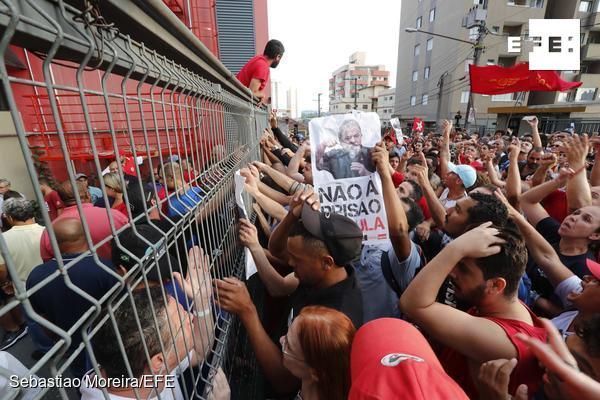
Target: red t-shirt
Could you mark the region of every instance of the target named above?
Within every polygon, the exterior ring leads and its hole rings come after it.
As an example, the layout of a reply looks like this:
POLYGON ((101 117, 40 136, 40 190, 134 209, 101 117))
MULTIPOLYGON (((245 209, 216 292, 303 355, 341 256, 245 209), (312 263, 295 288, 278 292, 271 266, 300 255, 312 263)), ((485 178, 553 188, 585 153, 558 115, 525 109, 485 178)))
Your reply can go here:
POLYGON ((237 78, 244 86, 249 87, 252 79, 257 79, 261 81, 261 84, 258 90, 262 91, 266 85, 269 79, 270 73, 270 66, 267 60, 264 55, 258 55, 249 60, 241 69, 236 76, 237 78))
POLYGON ((51 221, 57 218, 59 209, 63 209, 64 205, 57 192, 53 190, 44 197, 46 205, 51 221))
POLYGON ((111 207, 113 208, 111 209, 116 210, 120 212, 126 217, 128 217, 128 216, 126 204, 124 201, 119 204, 119 205, 111 207))
POLYGON ((541 203, 550 216, 554 219, 560 223, 569 215, 568 209, 566 191, 558 189, 560 190, 556 190, 547 196, 541 203))
MULTIPOLYGON (((536 315, 528 309, 534 325, 532 326, 522 321, 491 317, 483 317, 495 323, 501 327, 517 350, 517 365, 511 374, 509 386, 509 394, 514 395, 517 388, 520 384, 527 384, 530 399, 536 393, 542 381, 543 371, 531 350, 522 342, 514 337, 518 332, 540 340, 545 343, 547 334, 536 315)), ((453 349, 445 347, 439 357, 440 361, 448 375, 458 383, 470 399, 479 399, 477 388, 471 376, 468 359, 453 349)), ((476 311, 474 307, 467 312, 472 315, 476 315, 476 311)))

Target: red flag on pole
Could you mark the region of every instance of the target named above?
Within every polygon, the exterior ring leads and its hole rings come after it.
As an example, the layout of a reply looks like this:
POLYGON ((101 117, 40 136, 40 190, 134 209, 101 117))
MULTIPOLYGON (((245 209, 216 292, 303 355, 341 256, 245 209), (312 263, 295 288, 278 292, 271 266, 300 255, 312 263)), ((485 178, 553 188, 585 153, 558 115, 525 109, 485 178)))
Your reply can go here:
POLYGON ((469 65, 471 90, 474 94, 475 93, 492 95, 528 91, 565 91, 581 86, 583 82, 568 82, 561 79, 559 74, 555 71, 529 70, 529 63, 520 63, 508 68, 497 66, 479 66, 469 65))
POLYGON ((412 131, 415 132, 423 132, 424 130, 424 126, 423 121, 419 118, 414 117, 412 131))

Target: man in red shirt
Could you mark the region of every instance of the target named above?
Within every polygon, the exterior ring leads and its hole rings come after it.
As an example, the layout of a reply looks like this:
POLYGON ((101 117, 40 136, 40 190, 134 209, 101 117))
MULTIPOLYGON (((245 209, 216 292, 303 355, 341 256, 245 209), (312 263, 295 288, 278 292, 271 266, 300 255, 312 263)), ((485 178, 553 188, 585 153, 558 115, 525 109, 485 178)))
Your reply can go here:
POLYGON ((46 208, 49 214, 50 220, 53 221, 61 214, 64 208, 64 205, 57 192, 51 188, 49 181, 45 178, 39 178, 38 183, 39 181, 40 188, 44 196, 44 200, 46 204, 46 208))
POLYGON ((517 293, 520 279, 525 271, 527 254, 524 241, 516 228, 495 228, 488 222, 467 232, 450 243, 416 275, 401 297, 401 311, 433 338, 446 346, 441 355, 440 360, 446 371, 462 388, 471 399, 480 398, 475 384, 480 365, 495 359, 516 359, 517 363, 510 380, 509 392, 513 395, 520 384, 527 384, 530 393, 535 393, 542 380, 542 373, 533 352, 516 337, 518 333, 545 341, 546 333, 540 321, 518 298, 517 293), (454 283, 456 296, 473 306, 467 313, 436 301, 437 293, 448 275, 454 283))
POLYGON ((260 98, 263 104, 267 102, 265 96, 264 89, 269 79, 270 73, 269 68, 276 68, 278 65, 284 53, 284 46, 280 41, 273 39, 266 44, 263 54, 254 57, 247 62, 238 73, 236 77, 242 84, 250 89, 255 97, 260 98))

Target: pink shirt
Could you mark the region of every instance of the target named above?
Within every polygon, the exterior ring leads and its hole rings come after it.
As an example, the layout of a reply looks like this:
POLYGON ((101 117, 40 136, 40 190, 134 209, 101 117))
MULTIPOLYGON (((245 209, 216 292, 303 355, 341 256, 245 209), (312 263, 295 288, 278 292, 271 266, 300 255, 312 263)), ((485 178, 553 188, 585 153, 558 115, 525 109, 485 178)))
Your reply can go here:
MULTIPOLYGON (((82 204, 84 216, 90 232, 93 243, 96 244, 112 234, 107 213, 107 209, 94 206, 89 203, 82 204)), ((40 248, 41 257, 45 262, 51 260, 54 256, 54 254, 47 229, 45 229, 41 237, 40 248)), ((65 208, 62 214, 53 221, 55 223, 60 220, 67 218, 74 218, 81 219, 76 205, 65 208)), ((128 223, 128 219, 120 212, 109 208, 108 210, 112 215, 116 230, 128 223)), ((98 257, 111 260, 111 240, 98 248, 98 257)))

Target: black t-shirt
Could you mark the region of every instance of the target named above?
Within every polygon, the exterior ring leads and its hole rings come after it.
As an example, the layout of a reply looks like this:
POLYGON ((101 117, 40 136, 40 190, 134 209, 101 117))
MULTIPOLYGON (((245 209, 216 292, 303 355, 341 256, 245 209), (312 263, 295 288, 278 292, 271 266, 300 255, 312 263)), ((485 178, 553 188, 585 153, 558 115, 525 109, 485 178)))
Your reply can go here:
MULTIPOLYGON (((572 272, 581 278, 586 275, 591 274, 586 264, 586 260, 595 258, 593 253, 589 251, 583 254, 571 256, 561 254, 559 248, 559 243, 561 238, 558 232, 561 224, 551 217, 547 217, 538 222, 536 229, 555 249, 562 263, 572 272)), ((532 287, 536 292, 545 297, 552 296, 554 288, 530 256, 528 262, 527 271, 532 283, 532 287)))
POLYGON ((340 311, 349 317, 357 329, 363 324, 363 306, 361 290, 357 282, 353 267, 345 267, 348 277, 342 281, 332 286, 322 289, 314 289, 300 284, 292 296, 291 302, 292 306, 288 326, 294 318, 298 316, 302 308, 306 306, 317 305, 328 307, 340 311))

